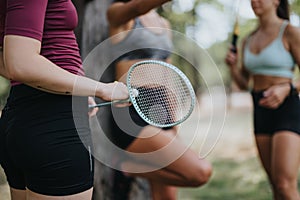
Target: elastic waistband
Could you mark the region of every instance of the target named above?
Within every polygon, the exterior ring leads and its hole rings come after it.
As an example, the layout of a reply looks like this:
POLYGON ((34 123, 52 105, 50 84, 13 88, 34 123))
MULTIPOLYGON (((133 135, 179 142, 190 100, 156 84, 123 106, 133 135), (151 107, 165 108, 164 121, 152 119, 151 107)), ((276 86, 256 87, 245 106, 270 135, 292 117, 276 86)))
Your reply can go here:
POLYGON ((27 110, 33 109, 32 110, 38 109, 51 111, 56 109, 63 110, 70 110, 74 107, 74 111, 88 110, 88 98, 85 96, 76 96, 56 94, 47 92, 22 84, 20 85, 12 86, 5 106, 5 110, 12 110, 16 111, 27 110))
POLYGON ((18 84, 20 85, 15 85, 10 88, 10 91, 9 96, 7 100, 7 104, 15 104, 22 100, 27 99, 33 98, 44 94, 44 95, 49 94, 51 94, 34 88, 26 85, 24 84, 18 84))
POLYGON ((10 95, 12 95, 12 97, 19 98, 17 97, 22 97, 31 96, 33 94, 42 93, 46 93, 42 91, 26 85, 24 84, 17 84, 19 85, 15 85, 11 87, 10 91, 10 95))

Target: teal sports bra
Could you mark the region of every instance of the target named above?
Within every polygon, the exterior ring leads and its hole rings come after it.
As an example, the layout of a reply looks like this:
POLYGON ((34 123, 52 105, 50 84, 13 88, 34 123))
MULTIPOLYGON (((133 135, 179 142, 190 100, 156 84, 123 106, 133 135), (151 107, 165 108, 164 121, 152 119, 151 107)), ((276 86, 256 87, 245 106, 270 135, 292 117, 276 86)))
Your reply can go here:
POLYGON ((282 40, 283 34, 285 29, 288 24, 288 21, 284 21, 281 27, 278 35, 276 39, 275 39, 258 54, 255 54, 250 51, 249 45, 249 41, 250 37, 247 39, 244 51, 244 65, 248 71, 249 71, 253 74, 257 74, 274 76, 290 78, 294 77, 293 76, 293 71, 295 64, 295 62, 290 52, 287 51, 284 46, 282 40))

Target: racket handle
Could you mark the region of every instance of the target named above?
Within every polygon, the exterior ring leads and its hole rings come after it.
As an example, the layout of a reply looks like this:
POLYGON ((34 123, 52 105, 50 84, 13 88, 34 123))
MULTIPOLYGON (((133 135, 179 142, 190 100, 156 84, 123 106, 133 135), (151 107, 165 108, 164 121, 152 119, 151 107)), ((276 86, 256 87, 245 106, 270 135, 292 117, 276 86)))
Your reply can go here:
POLYGON ((235 21, 233 33, 232 38, 231 44, 232 44, 231 52, 236 53, 237 53, 237 42, 239 34, 239 32, 238 19, 235 20, 235 21))
POLYGON ((93 105, 89 105, 89 108, 92 109, 98 107, 107 106, 108 105, 112 105, 112 102, 104 102, 106 103, 101 103, 93 105))
MULTIPOLYGON (((89 105, 90 110, 91 109, 97 107, 105 106, 114 104, 118 104, 127 103, 131 102, 130 98, 126 99, 120 100, 113 100, 115 101, 101 103, 94 105, 89 105)), ((132 91, 134 97, 137 97, 139 95, 139 91, 137 89, 133 88, 132 91)))
POLYGON ((89 105, 89 107, 90 109, 98 107, 106 106, 116 104, 129 103, 130 101, 130 99, 126 99, 122 100, 116 100, 109 102, 105 102, 93 105, 89 105))
POLYGON ((232 40, 231 44, 232 44, 231 52, 236 53, 237 53, 237 45, 238 35, 237 34, 233 34, 232 40))

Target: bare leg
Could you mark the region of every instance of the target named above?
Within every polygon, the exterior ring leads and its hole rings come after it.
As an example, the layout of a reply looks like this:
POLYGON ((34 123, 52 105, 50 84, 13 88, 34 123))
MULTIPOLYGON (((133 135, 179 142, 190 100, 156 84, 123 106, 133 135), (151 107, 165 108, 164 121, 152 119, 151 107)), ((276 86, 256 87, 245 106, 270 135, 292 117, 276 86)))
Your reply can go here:
POLYGON ((272 180, 271 171, 271 156, 272 142, 272 138, 270 135, 264 134, 260 134, 256 135, 256 143, 258 150, 259 156, 263 167, 268 177, 270 183, 272 187, 272 190, 275 190, 273 189, 274 185, 272 180))
POLYGON ((27 190, 27 200, 91 200, 92 196, 92 194, 93 188, 92 188, 88 190, 77 194, 64 196, 51 196, 43 195, 33 192, 29 190, 27 190))
POLYGON ((152 199, 155 200, 176 200, 177 198, 177 189, 176 187, 163 184, 162 184, 158 182, 151 182, 150 185, 151 185, 152 195, 152 199))
POLYGON ((168 160, 173 161, 168 165, 156 170, 143 173, 129 173, 133 176, 141 176, 147 178, 148 180, 158 182, 162 184, 177 186, 181 186, 196 187, 205 184, 210 178, 212 171, 210 163, 204 160, 199 158, 197 154, 180 142, 174 135, 175 129, 167 130, 160 130, 151 126, 146 126, 141 133, 141 138, 136 139, 128 148, 127 151, 138 153, 145 153, 154 152, 163 149, 163 150, 151 158, 145 158, 143 163, 126 162, 122 164, 122 169, 125 171, 133 171, 142 167, 148 168, 147 162, 160 167, 162 162, 168 160), (164 148, 168 144, 168 148, 164 149, 164 148), (172 160, 175 156, 177 160, 172 160), (159 133, 157 134, 153 136, 153 133, 159 133), (153 137, 146 137, 150 135, 153 137))
MULTIPOLYGON (((152 194, 152 199, 155 200, 176 200, 177 198, 177 187, 172 186, 164 184, 163 184, 159 182, 151 181, 153 182, 150 182, 152 194)), ((176 130, 177 132, 178 130, 177 126, 174 130, 174 134, 176 130)), ((175 137, 175 135, 172 136, 175 137)))
POLYGON ((300 197, 297 186, 298 174, 300 162, 300 138, 297 134, 287 131, 282 131, 275 134, 273 139, 272 146, 272 178, 274 181, 274 188, 276 200, 299 200, 300 197))
POLYGON ((18 189, 10 188, 11 198, 13 200, 26 200, 26 190, 22 190, 18 189))

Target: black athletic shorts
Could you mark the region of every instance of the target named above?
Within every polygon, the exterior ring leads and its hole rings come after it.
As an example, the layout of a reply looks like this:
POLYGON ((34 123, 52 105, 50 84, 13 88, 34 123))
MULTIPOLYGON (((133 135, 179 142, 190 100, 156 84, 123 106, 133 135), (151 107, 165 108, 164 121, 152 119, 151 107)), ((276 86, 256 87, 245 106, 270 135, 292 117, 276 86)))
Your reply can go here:
POLYGON ((46 195, 61 196, 75 194, 90 189, 93 185, 93 161, 91 153, 92 147, 88 117, 87 115, 88 109, 87 97, 74 97, 72 101, 72 96, 50 94, 24 85, 18 85, 11 88, 10 95, 1 117, 0 122, 0 163, 4 170, 9 184, 12 188, 19 189, 23 189, 27 188, 34 192, 46 195), (71 108, 75 101, 76 103, 76 109, 71 108), (83 145, 81 138, 85 140, 85 145, 83 145), (74 119, 78 122, 75 127, 74 119))
MULTIPOLYGON (((149 124, 143 120, 140 116, 136 111, 133 105, 129 107, 124 107, 122 108, 113 106, 101 107, 104 111, 104 115, 100 121, 101 126, 107 136, 111 141, 113 143, 120 148, 125 149, 137 138, 143 128, 149 124), (110 118, 108 124, 106 118, 110 118)), ((146 105, 159 106, 166 109, 166 115, 169 115, 169 111, 166 108, 166 104, 165 106, 162 97, 156 99, 152 98, 151 102, 147 102, 146 105)), ((161 87, 148 89, 142 88, 138 88, 139 92, 147 92, 144 90, 149 90, 153 94, 159 93, 162 94, 165 89, 161 87)), ((171 129, 173 127, 167 127, 163 130, 171 129)), ((165 95, 160 95, 163 96, 165 95)), ((166 96, 167 99, 167 95, 166 96)))
POLYGON ((271 135, 279 131, 283 131, 285 130, 294 132, 300 135, 300 100, 298 94, 288 96, 280 106, 276 109, 271 109, 263 107, 258 104, 259 100, 263 98, 263 91, 259 92, 252 92, 253 103, 254 107, 254 134, 267 134, 271 135))

